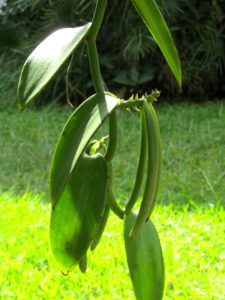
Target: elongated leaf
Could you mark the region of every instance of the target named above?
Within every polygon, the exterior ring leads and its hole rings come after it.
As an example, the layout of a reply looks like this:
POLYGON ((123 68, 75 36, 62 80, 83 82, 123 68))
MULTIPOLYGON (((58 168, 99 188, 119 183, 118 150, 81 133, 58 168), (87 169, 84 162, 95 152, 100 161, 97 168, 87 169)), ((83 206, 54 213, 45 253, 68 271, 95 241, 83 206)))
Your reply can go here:
POLYGON ((143 299, 152 300, 162 300, 163 296, 164 286, 164 281, 165 275, 163 254, 162 252, 160 240, 158 234, 154 225, 150 219, 142 225, 135 239, 130 239, 130 232, 136 221, 137 214, 132 212, 127 215, 125 215, 124 221, 124 240, 127 260, 130 276, 135 294, 137 300, 143 299))
POLYGON ((80 156, 59 199, 52 209, 51 211, 50 228, 50 243, 53 255, 58 263, 61 270, 64 274, 68 274, 86 253, 95 235, 98 228, 106 205, 108 180, 107 175, 107 163, 102 154, 99 153, 91 156, 85 154, 80 156))
POLYGON ((52 207, 57 202, 66 184, 73 167, 84 150, 88 142, 107 116, 112 112, 116 105, 120 101, 119 99, 107 94, 97 94, 90 97, 78 107, 70 117, 60 135, 53 158, 50 174, 50 188, 52 207))
POLYGON ((169 30, 159 9, 154 0, 131 0, 131 1, 135 7, 139 14, 151 33, 162 52, 169 66, 176 78, 179 85, 181 86, 182 78, 180 63, 176 47, 174 43, 171 35, 169 30))
POLYGON ((50 80, 60 67, 63 63, 78 45, 85 36, 91 26, 91 22, 83 26, 74 28, 66 28, 60 29, 54 32, 41 42, 34 50, 30 55, 26 61, 23 67, 20 77, 19 81, 17 94, 19 107, 21 110, 24 109, 25 105, 31 101, 34 97, 38 95, 50 80))

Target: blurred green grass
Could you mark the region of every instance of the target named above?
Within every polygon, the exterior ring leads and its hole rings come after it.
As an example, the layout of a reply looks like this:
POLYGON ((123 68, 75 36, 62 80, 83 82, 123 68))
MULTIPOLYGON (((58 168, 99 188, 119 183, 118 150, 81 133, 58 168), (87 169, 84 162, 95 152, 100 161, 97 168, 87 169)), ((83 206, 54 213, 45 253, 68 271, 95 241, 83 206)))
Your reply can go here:
MULTIPOLYGON (((182 205, 192 201, 198 204, 206 204, 220 202, 225 203, 224 195, 225 161, 224 151, 225 145, 225 102, 210 102, 204 104, 182 103, 174 105, 158 104, 156 106, 161 132, 163 148, 163 173, 159 199, 159 203, 182 205)), ((58 136, 66 120, 72 111, 68 108, 50 105, 39 110, 29 108, 22 113, 13 108, 0 112, 0 140, 1 144, 0 163, 1 168, 0 177, 0 192, 11 191, 22 195, 28 190, 34 193, 45 193, 48 200, 48 175, 52 156, 58 136)), ((117 151, 114 161, 115 187, 117 198, 124 204, 128 199, 133 182, 137 161, 139 142, 139 118, 138 113, 118 112, 118 144, 117 151)), ((107 125, 96 136, 106 135, 107 131, 107 125)))

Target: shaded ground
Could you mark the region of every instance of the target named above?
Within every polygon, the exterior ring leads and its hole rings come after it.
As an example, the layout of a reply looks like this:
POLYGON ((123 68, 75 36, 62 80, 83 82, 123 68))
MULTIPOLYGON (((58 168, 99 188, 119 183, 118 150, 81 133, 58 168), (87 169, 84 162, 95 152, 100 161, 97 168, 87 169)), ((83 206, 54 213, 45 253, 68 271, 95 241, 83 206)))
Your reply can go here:
MULTIPOLYGON (((173 105, 156 105, 161 130, 163 149, 163 173, 159 201, 166 204, 173 203, 177 205, 191 202, 198 203, 214 203, 218 201, 225 203, 224 194, 225 160, 224 152, 225 144, 225 102, 214 102, 200 105, 184 103, 173 105)), ((22 194, 28 189, 33 193, 47 193, 46 200, 48 196, 48 173, 55 144, 65 121, 71 112, 70 108, 60 108, 52 105, 39 111, 28 109, 21 113, 12 108, 7 111, 0 112, 0 141, 1 145, 0 160, 0 192, 11 191, 22 194)), ((114 160, 115 186, 116 195, 123 203, 127 201, 132 184, 132 178, 134 178, 137 161, 139 138, 139 117, 137 113, 131 114, 124 112, 119 112, 119 131, 118 150, 114 160)), ((105 135, 107 131, 103 130, 98 136, 105 135)))

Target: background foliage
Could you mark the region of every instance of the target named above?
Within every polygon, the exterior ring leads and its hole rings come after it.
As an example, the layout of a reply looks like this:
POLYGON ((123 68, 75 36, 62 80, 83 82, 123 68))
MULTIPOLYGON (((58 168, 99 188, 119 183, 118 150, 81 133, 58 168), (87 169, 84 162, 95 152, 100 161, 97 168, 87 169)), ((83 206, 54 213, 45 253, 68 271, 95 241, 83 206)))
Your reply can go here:
MULTIPOLYGON (((75 272, 69 277, 61 276, 49 251, 48 242, 49 207, 47 203, 48 183, 48 171, 58 134, 71 111, 51 104, 41 109, 29 109, 21 114, 16 110, 15 92, 21 66, 27 55, 39 41, 53 30, 62 26, 80 25, 90 20, 95 1, 79 0, 68 1, 45 0, 7 0, 7 6, 3 5, 6 1, 0 0, 0 90, 1 94, 0 109, 1 170, 0 175, 0 250, 2 271, 0 275, 0 295, 6 299, 30 299, 34 296, 45 299, 82 299, 88 295, 93 298, 132 299, 133 294, 123 253, 120 219, 111 216, 103 239, 96 251, 89 256, 88 265, 88 275, 83 275, 75 272)), ((200 105, 191 103, 167 104, 156 104, 162 136, 163 148, 163 175, 159 201, 154 214, 154 221, 158 228, 162 242, 166 266, 166 280, 165 299, 188 300, 223 299, 225 291, 224 272, 224 193, 225 161, 224 152, 225 130, 225 103, 215 101, 200 105)), ((224 92, 224 29, 225 1, 157 0, 174 36, 181 57, 184 77, 183 95, 198 99, 214 96, 222 97, 224 92)), ((163 95, 179 95, 179 91, 162 57, 145 28, 135 15, 134 10, 128 1, 109 0, 110 4, 99 41, 103 74, 109 88, 115 90, 123 96, 137 89, 141 92, 157 87, 163 90, 163 95), (122 13, 122 22, 118 23, 122 13)), ((115 158, 116 194, 122 205, 128 199, 135 169, 139 120, 137 114, 119 114, 119 155, 115 158)), ((87 65, 84 59, 85 49, 81 47, 75 57, 76 68, 70 71, 70 92, 73 102, 79 101, 92 92, 87 65)), ((65 78, 66 65, 49 87, 41 95, 39 101, 60 100, 65 102, 65 78)))
MULTIPOLYGON (((199 101, 206 97, 222 97, 225 90, 224 80, 225 64, 225 45, 224 41, 225 29, 224 23, 225 13, 225 0, 208 0, 204 1, 194 0, 157 0, 174 38, 181 58, 183 74, 183 91, 181 92, 154 41, 139 18, 129 0, 123 1, 115 0, 110 1, 98 41, 98 45, 103 74, 107 87, 121 96, 125 97, 134 91, 144 92, 153 88, 163 90, 164 98, 172 95, 176 97, 182 95, 199 101)), ((73 0, 8 0, 5 5, 5 1, 0 1, 0 63, 1 69, 3 64, 13 71, 13 75, 6 84, 14 87, 18 79, 18 70, 27 55, 40 40, 57 28, 68 26, 79 26, 91 20, 95 1, 73 0)), ((72 102, 79 102, 92 92, 92 88, 85 56, 85 49, 82 45, 76 53, 73 62, 73 67, 70 71, 68 84, 70 97, 72 102)), ((61 74, 56 75, 55 79, 40 97, 40 101, 48 101, 56 98, 65 100, 65 76, 69 61, 61 70, 61 74)))

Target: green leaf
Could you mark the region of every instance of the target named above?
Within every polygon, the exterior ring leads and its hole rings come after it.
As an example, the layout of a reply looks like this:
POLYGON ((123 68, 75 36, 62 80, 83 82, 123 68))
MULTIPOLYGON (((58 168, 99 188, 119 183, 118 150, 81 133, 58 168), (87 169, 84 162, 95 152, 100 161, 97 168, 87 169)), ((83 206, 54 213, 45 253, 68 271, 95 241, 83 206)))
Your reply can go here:
POLYGON ((130 232, 135 223, 138 215, 134 212, 129 213, 131 214, 125 215, 124 222, 124 239, 126 254, 130 277, 132 282, 133 287, 136 297, 136 299, 161 300, 163 299, 164 284, 165 272, 163 255, 160 240, 157 231, 154 225, 150 219, 143 224, 140 229, 135 239, 130 239, 130 232))
POLYGON ((163 17, 159 9, 154 0, 131 0, 131 1, 135 7, 139 14, 151 33, 162 52, 165 58, 179 85, 181 86, 182 82, 182 77, 179 57, 177 51, 176 47, 173 41, 173 39, 163 17))
POLYGON ((64 274, 68 274, 81 259, 84 256, 96 234, 106 205, 107 196, 108 176, 107 163, 102 154, 99 153, 91 156, 85 154, 80 156, 59 199, 52 209, 50 221, 50 243, 53 254, 61 270, 64 274))
POLYGON ((37 46, 27 59, 23 67, 20 77, 19 81, 17 94, 19 109, 23 110, 27 103, 34 99, 43 89, 68 57, 80 43, 87 33, 91 25, 91 22, 83 26, 74 28, 66 28, 60 29, 52 33, 37 46))
POLYGON ((67 122, 60 135, 53 158, 50 174, 50 189, 52 206, 57 202, 66 184, 74 166, 87 145, 90 139, 109 114, 113 111, 120 99, 105 93, 106 94, 97 94, 87 99, 76 109, 67 122))

